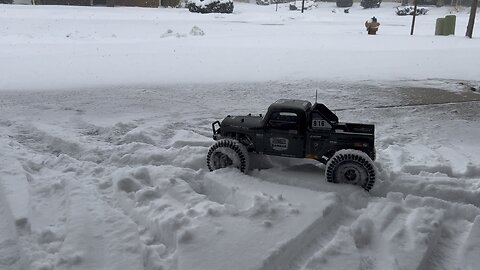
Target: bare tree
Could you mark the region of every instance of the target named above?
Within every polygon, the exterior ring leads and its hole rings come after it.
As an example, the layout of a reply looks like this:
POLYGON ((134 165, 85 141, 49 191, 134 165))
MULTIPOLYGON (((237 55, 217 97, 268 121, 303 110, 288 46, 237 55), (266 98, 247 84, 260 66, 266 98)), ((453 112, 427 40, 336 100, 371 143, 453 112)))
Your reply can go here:
POLYGON ((475 18, 477 9, 478 1, 479 0, 472 0, 472 4, 470 12, 469 21, 467 27, 466 36, 470 38, 472 38, 474 26, 475 18))

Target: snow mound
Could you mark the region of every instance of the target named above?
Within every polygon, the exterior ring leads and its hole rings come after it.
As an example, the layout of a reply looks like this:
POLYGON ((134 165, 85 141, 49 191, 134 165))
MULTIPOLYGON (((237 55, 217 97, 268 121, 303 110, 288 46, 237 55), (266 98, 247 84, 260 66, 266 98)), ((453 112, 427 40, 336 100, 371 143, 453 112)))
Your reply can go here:
POLYGON ((197 26, 193 26, 190 32, 190 35, 195 36, 204 36, 205 34, 203 30, 199 27, 197 26))
POLYGON ((11 270, 22 269, 25 265, 26 261, 20 245, 15 226, 14 218, 10 209, 7 199, 3 190, 1 182, 0 183, 0 216, 2 217, 0 220, 0 269, 11 270))
MULTIPOLYGON (((457 246, 463 246, 468 250, 469 240, 465 242, 468 234, 476 235, 475 223, 476 217, 479 213, 479 208, 471 206, 454 204, 436 199, 428 198, 422 198, 410 195, 405 198, 400 193, 389 193, 386 199, 370 203, 365 212, 358 217, 351 225, 341 227, 329 244, 322 248, 307 262, 305 269, 320 269, 339 266, 343 269, 368 269, 375 265, 383 269, 391 269, 400 266, 410 269, 423 269, 428 265, 434 265, 438 253, 456 254, 449 259, 456 263, 462 262, 464 256, 469 256, 458 252, 457 246)), ((479 236, 472 236, 473 241, 477 241, 479 236)))

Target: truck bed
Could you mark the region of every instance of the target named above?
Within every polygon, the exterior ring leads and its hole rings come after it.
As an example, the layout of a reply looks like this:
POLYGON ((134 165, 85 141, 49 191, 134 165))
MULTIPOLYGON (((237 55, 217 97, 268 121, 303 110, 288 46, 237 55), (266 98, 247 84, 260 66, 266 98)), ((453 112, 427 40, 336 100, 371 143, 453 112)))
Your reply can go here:
POLYGON ((335 130, 339 130, 345 132, 357 133, 368 134, 374 135, 374 125, 367 124, 351 123, 339 123, 335 125, 335 130))

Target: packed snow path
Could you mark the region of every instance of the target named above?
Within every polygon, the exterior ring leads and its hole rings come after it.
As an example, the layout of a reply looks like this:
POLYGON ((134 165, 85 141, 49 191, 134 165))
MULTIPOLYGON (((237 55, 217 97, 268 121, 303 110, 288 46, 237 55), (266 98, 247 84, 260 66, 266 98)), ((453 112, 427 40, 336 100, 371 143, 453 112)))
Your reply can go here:
MULTIPOLYGON (((0 92, 0 202, 0 269, 9 269, 325 269, 476 269, 480 247, 480 147, 478 143, 480 96, 465 85, 452 81, 432 81, 352 84, 325 82, 308 82, 237 84, 181 85, 148 89, 121 89, 94 91, 0 92), (378 183, 369 194, 354 186, 325 183, 323 165, 311 161, 253 156, 257 168, 245 175, 231 169, 211 173, 206 170, 205 155, 211 143, 211 123, 229 114, 263 113, 270 103, 280 98, 314 99, 315 89, 319 92, 320 101, 336 111, 342 121, 369 122, 376 124, 377 164, 380 174, 378 183)), ((479 82, 468 82, 477 88, 479 82)))

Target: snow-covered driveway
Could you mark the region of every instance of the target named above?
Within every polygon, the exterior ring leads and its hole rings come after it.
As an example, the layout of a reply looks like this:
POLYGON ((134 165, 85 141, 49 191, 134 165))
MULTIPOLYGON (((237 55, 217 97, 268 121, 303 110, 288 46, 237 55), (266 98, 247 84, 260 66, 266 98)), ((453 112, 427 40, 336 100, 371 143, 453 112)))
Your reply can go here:
POLYGON ((383 3, 380 9, 364 10, 356 4, 347 15, 331 1, 304 13, 289 11, 286 4, 279 8, 236 3, 234 14, 192 14, 184 9, 161 9, 0 5, 0 216, 0 269, 65 270, 169 269, 184 270, 403 269, 478 269, 480 250, 480 104, 478 67, 480 40, 463 38, 468 12, 434 7, 427 15, 418 17, 415 36, 409 36, 411 18, 393 15, 394 3, 383 3), (204 158, 212 142, 211 123, 229 114, 264 113, 269 104, 280 98, 313 99, 317 89, 320 101, 335 111, 342 121, 375 123, 378 179, 370 194, 355 186, 325 183, 323 165, 311 161, 253 156, 255 167, 246 175, 231 169, 208 172, 204 158), (453 12, 457 15, 457 36, 433 37, 435 19, 453 12), (377 36, 366 36, 363 22, 374 14, 382 24, 377 36))
POLYGON ((474 269, 480 244, 480 199, 480 161, 478 144, 480 96, 463 86, 451 81, 414 82, 344 84, 321 82, 189 85, 168 86, 155 89, 120 89, 96 91, 1 92, 0 147, 2 153, 0 175, 2 223, 0 253, 1 268, 14 269, 22 265, 29 269, 188 269, 449 269, 456 267, 474 269), (354 186, 325 183, 323 165, 304 160, 254 157, 258 168, 245 176, 234 170, 206 171, 205 156, 211 142, 211 122, 228 114, 263 113, 268 104, 278 98, 311 98, 317 88, 322 102, 336 110, 340 119, 376 123, 378 164, 381 171, 378 183, 369 194, 354 186))

